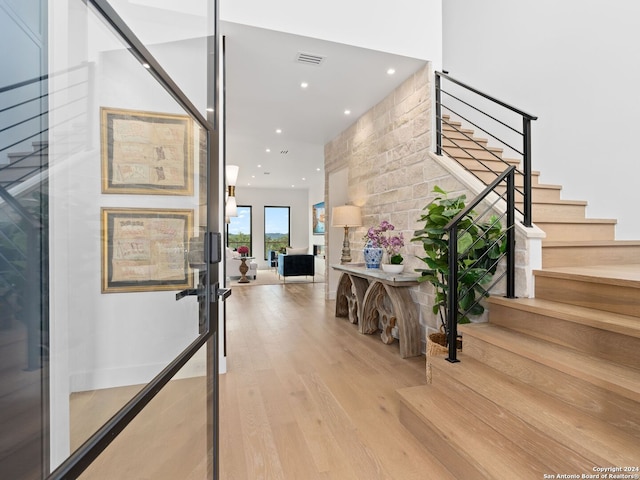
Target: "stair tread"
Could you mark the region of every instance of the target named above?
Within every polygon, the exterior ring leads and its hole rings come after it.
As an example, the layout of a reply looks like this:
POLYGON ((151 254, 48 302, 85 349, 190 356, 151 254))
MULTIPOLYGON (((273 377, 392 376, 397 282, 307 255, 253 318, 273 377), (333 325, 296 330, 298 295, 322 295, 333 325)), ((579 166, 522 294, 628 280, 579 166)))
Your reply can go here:
MULTIPOLYGON (((477 161, 475 161, 473 166, 469 167, 464 167, 468 170, 474 172, 490 172, 497 173, 494 171, 488 170, 488 169, 484 167, 477 161)), ((536 170, 531 171, 532 176, 539 176, 540 172, 536 170)), ((496 160, 496 162, 503 166, 503 163, 496 160)), ((460 160, 473 160, 471 159, 464 159, 464 158, 460 160)), ((505 160, 505 162, 509 163, 509 160, 505 160)), ((454 160, 459 161, 459 160, 454 158, 454 160)), ((490 160, 485 160, 488 161, 490 160)), ((500 173, 502 172, 497 172, 500 173)))
POLYGON ((640 322, 637 317, 587 308, 585 307, 536 298, 524 298, 510 299, 491 295, 488 300, 489 303, 504 305, 514 309, 543 314, 543 315, 589 326, 603 330, 640 338, 640 322))
MULTIPOLYGON (((595 283, 640 288, 640 264, 625 264, 617 265, 605 264, 607 265, 570 266, 546 268, 542 270, 534 270, 535 276, 546 277, 563 278, 573 280, 595 283)), ((602 242, 602 246, 612 246, 607 242, 602 242)))
POLYGON ((452 399, 434 385, 405 388, 397 391, 406 406, 412 410, 419 418, 432 425, 432 429, 445 439, 448 444, 453 444, 453 449, 475 467, 484 478, 501 479, 512 479, 515 472, 525 472, 533 478, 540 478, 542 472, 547 471, 544 459, 537 457, 488 425, 471 412, 465 410, 458 401, 452 399))
POLYGON ((617 224, 617 220, 615 219, 584 218, 584 219, 566 219, 549 218, 547 219, 543 217, 534 219, 534 223, 542 223, 565 224, 600 224, 604 223, 609 224, 617 224))
MULTIPOLYGON (((500 372, 475 359, 460 353, 461 363, 454 364, 444 361, 433 361, 433 385, 451 388, 455 382, 463 385, 515 416, 540 432, 566 446, 595 464, 621 464, 637 458, 637 438, 627 433, 621 432, 620 428, 607 420, 599 419, 578 410, 538 389, 500 372)), ((422 395, 428 395, 428 386, 421 388, 412 387, 411 396, 417 396, 422 389, 422 395)), ((519 442, 527 442, 527 438, 519 438, 519 442)), ((582 467, 590 468, 588 463, 582 467)), ((402 392, 405 397, 410 397, 402 392)))
POLYGON ((500 154, 504 151, 504 149, 497 147, 488 146, 477 140, 472 137, 463 139, 457 138, 451 138, 444 136, 444 138, 450 141, 452 145, 443 145, 443 148, 447 147, 448 148, 467 149, 472 150, 489 151, 500 154), (456 143, 460 143, 465 141, 470 143, 469 144, 463 145, 456 145, 456 143))
MULTIPOLYGON (((545 199, 538 200, 533 197, 532 202, 534 204, 557 205, 568 205, 587 206, 588 203, 586 201, 578 200, 566 200, 562 199, 556 200, 543 200, 545 199)), ((516 202, 517 205, 523 205, 523 202, 516 202)))
POLYGON ((635 401, 640 401, 640 370, 632 369, 599 359, 595 359, 589 355, 544 341, 536 338, 487 323, 478 323, 467 325, 459 325, 459 331, 509 351, 597 386, 611 391, 635 401))
MULTIPOLYGON (((543 241, 543 246, 566 247, 570 247, 583 246, 587 247, 594 246, 614 246, 618 245, 627 246, 633 246, 640 245, 640 241, 634 240, 581 240, 579 241, 543 241)), ((637 267, 640 269, 640 266, 637 267)))

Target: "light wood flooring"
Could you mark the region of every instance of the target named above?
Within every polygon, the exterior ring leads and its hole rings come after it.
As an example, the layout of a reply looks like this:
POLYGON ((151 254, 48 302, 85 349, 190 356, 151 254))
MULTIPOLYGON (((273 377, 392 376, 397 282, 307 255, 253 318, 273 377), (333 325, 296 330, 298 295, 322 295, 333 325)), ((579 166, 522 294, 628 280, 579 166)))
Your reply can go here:
POLYGON ((398 345, 383 345, 378 337, 358 334, 355 325, 334 316, 334 302, 324 301, 324 284, 291 284, 235 289, 228 301, 228 374, 221 376, 220 398, 221 458, 221 478, 229 480, 280 479, 361 479, 436 480, 454 478, 399 421, 400 403, 397 389, 425 384, 425 357, 400 359, 398 345))
MULTIPOLYGON (((425 384, 425 357, 400 359, 398 344, 384 345, 377 335, 362 335, 346 319, 334 317, 335 302, 324 300, 324 283, 308 283, 234 288, 227 302, 228 373, 220 376, 220 478, 226 480, 398 479, 443 480, 454 478, 400 422, 398 389, 425 384)), ((171 382, 80 478, 95 480, 206 480, 206 454, 205 379, 201 377, 171 382)), ((73 395, 72 400, 72 441, 76 446, 140 388, 133 386, 73 395)))

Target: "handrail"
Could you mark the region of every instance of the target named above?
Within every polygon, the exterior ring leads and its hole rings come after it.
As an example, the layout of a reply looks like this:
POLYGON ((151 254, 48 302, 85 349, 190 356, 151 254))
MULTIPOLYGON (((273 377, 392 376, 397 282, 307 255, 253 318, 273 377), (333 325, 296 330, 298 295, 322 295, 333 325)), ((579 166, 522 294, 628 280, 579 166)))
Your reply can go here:
MULTIPOLYGON (((443 129, 443 121, 449 125, 442 113, 443 108, 469 123, 506 147, 522 157, 522 168, 516 172, 523 177, 523 189, 516 189, 518 194, 522 196, 523 208, 521 212, 523 216, 523 223, 527 228, 532 226, 532 202, 531 197, 532 187, 531 132, 531 121, 537 119, 537 117, 496 98, 442 72, 435 72, 435 80, 436 138, 436 153, 440 155, 447 152, 447 148, 443 144, 443 137, 471 158, 479 162, 488 172, 497 175, 496 171, 462 145, 458 137, 445 137, 443 129), (492 115, 451 93, 442 89, 442 79, 449 81, 495 104, 521 116, 522 121, 521 130, 515 128, 492 115), (522 148, 517 148, 489 131, 487 127, 481 127, 451 107, 444 104, 442 98, 443 93, 482 115, 497 124, 506 128, 520 136, 522 140, 522 148)), ((510 164, 460 129, 453 126, 453 128, 471 142, 475 143, 476 147, 487 152, 507 168, 510 164)), ((470 170, 468 171, 485 183, 477 174, 470 170)))
POLYGON ((481 91, 462 82, 454 78, 443 72, 436 72, 436 75, 442 78, 445 78, 450 81, 462 87, 487 99, 516 113, 531 120, 537 120, 537 116, 530 114, 509 104, 494 97, 481 91))
MULTIPOLYGON (((514 229, 515 223, 515 166, 511 166, 503 172, 444 227, 448 234, 448 266, 449 274, 446 280, 448 287, 446 326, 448 350, 447 361, 454 363, 459 361, 457 357, 457 335, 459 290, 458 286, 460 273, 458 269, 459 264, 457 244, 458 240, 458 227, 462 220, 470 216, 476 206, 486 199, 501 183, 506 181, 506 201, 507 205, 505 226, 506 238, 506 265, 505 274, 498 279, 499 280, 506 274, 506 298, 515 298, 515 233, 514 229)), ((500 199, 504 196, 496 194, 500 199)), ((498 282, 496 280, 492 286, 498 282)), ((475 304, 469 308, 474 308, 475 304)))

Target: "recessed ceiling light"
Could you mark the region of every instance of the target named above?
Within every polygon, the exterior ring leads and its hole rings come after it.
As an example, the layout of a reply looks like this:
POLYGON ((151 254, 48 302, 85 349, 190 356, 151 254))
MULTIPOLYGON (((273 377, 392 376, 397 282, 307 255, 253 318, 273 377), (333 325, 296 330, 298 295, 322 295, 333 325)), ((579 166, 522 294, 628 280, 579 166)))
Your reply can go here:
POLYGON ((387 74, 389 75, 393 75, 396 72, 394 68, 390 68, 387 70, 387 74))
POLYGON ((276 133, 278 134, 282 133, 282 130, 278 128, 277 130, 276 128, 276 133))
POLYGON ((248 181, 247 186, 251 186, 251 183, 249 182, 248 181))
POLYGON ((295 188, 295 185, 293 184, 292 183, 291 188, 295 188))
POLYGON ((301 178, 303 179, 301 180, 306 181, 306 178, 304 177, 301 178))
POLYGON ((345 115, 350 115, 351 113, 352 112, 348 109, 345 109, 344 112, 345 115))
POLYGON ((251 178, 255 178, 255 175, 252 175, 251 178))
POLYGON ((262 166, 263 165, 259 164, 258 163, 257 168, 262 168, 262 166))
POLYGON ((316 171, 319 171, 317 172, 321 171, 321 168, 317 167, 319 168, 316 168, 316 171))
POLYGON ((306 82, 302 82, 300 85, 300 87, 303 89, 305 89, 310 85, 306 82))
POLYGON ((271 151, 270 148, 266 148, 265 152, 266 151, 268 153, 272 152, 271 151))

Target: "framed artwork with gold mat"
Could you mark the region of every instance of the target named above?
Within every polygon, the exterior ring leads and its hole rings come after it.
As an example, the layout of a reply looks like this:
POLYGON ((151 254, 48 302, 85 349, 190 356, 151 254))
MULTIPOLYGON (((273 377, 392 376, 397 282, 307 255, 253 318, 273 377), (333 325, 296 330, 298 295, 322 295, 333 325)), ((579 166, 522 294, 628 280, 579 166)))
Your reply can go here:
POLYGON ((188 195, 193 194, 193 123, 190 116, 129 110, 115 109, 101 107, 101 116, 102 193, 129 194, 188 195))
POLYGON ((101 208, 102 254, 102 293, 178 290, 192 288, 193 278, 188 261, 189 240, 193 222, 193 210, 109 208, 108 208, 101 208))

